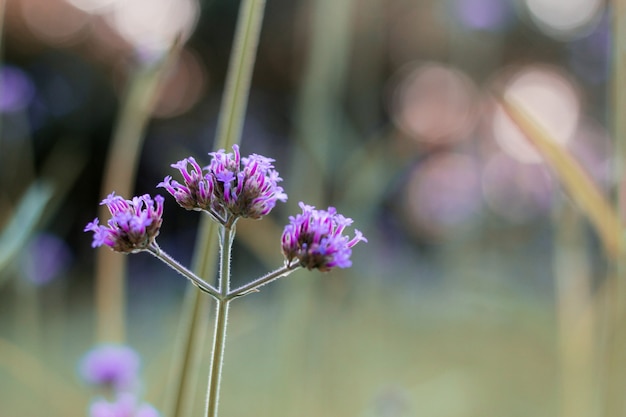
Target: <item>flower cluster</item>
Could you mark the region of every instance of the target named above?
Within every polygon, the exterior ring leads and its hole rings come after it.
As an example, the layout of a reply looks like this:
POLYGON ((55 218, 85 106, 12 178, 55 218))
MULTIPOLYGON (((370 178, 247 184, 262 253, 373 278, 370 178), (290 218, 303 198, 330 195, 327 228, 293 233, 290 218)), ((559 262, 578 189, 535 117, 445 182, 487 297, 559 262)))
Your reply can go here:
POLYGON ((148 194, 135 197, 131 200, 126 200, 112 193, 100 203, 107 206, 112 216, 108 222, 108 226, 99 225, 99 218, 95 219, 85 227, 85 231, 90 231, 94 233, 92 247, 106 245, 119 252, 130 253, 146 249, 152 243, 159 232, 162 220, 164 198, 158 194, 153 200, 148 194))
POLYGON ((90 417, 160 417, 160 413, 151 405, 147 403, 139 403, 134 395, 127 393, 122 393, 112 402, 105 399, 99 399, 93 402, 90 407, 89 412, 90 417))
POLYGON ((168 176, 158 186, 166 189, 176 200, 180 206, 189 210, 206 210, 219 220, 225 222, 229 216, 259 219, 268 214, 274 207, 277 201, 286 201, 287 196, 278 184, 282 180, 272 164, 275 160, 255 154, 241 158, 238 145, 233 145, 233 153, 226 153, 224 149, 210 153, 212 159, 210 164, 202 169, 192 157, 186 158, 171 166, 179 169, 184 181, 184 185, 168 176), (191 172, 187 169, 191 165, 191 172))
POLYGON ((367 241, 360 231, 355 229, 355 235, 352 239, 342 234, 345 228, 352 224, 352 219, 339 215, 334 207, 329 207, 327 211, 323 210, 317 210, 312 206, 299 202, 302 213, 294 217, 290 215, 290 223, 284 229, 282 236, 282 250, 288 264, 297 259, 300 265, 310 270, 315 269, 322 271, 328 271, 334 267, 346 268, 351 266, 351 248, 360 241, 367 241))
POLYGON ((109 344, 103 344, 91 350, 82 358, 79 368, 80 374, 85 381, 93 385, 104 386, 117 390, 127 390, 135 385, 138 372, 140 365, 140 359, 137 353, 129 347, 121 345, 109 344))
MULTIPOLYGON (((164 188, 172 195, 180 206, 186 209, 206 211, 216 220, 227 227, 240 217, 258 219, 268 214, 274 207, 277 201, 287 201, 287 196, 278 184, 282 180, 273 165, 274 160, 257 154, 241 158, 238 145, 233 145, 233 153, 227 153, 224 149, 210 153, 212 159, 209 165, 203 168, 191 156, 171 165, 180 171, 184 184, 168 176, 156 186, 164 188)), ((351 238, 343 234, 344 229, 352 224, 352 220, 341 215, 332 206, 325 210, 318 210, 301 202, 302 214, 290 218, 290 223, 285 228, 282 235, 282 250, 288 265, 297 264, 308 269, 327 271, 335 267, 344 268, 351 266, 351 248, 360 241, 367 241, 360 231, 355 230, 355 236, 351 238)), ((106 245, 117 251, 129 253, 148 249, 159 232, 163 211, 163 197, 157 195, 153 200, 148 194, 127 201, 112 193, 100 204, 106 204, 112 216, 107 226, 100 225, 97 218, 86 226, 85 231, 94 232, 93 247, 106 245)))
MULTIPOLYGON (((126 200, 111 193, 101 204, 108 206, 111 216, 106 226, 99 225, 98 217, 85 227, 85 231, 93 232, 93 247, 105 245, 116 251, 132 253, 144 250, 158 258, 215 299, 218 304, 207 404, 207 415, 216 415, 228 306, 229 301, 256 291, 263 285, 285 276, 299 268, 318 269, 323 272, 351 266, 352 249, 358 242, 367 240, 360 231, 355 229, 353 238, 343 232, 354 221, 336 212, 334 206, 322 211, 300 202, 302 213, 291 217, 282 234, 282 251, 286 259, 283 266, 234 290, 230 290, 230 269, 224 261, 229 262, 235 230, 234 225, 238 218, 261 219, 275 207, 277 201, 287 201, 287 196, 279 184, 282 180, 274 168, 272 159, 256 154, 241 158, 238 145, 233 145, 233 153, 227 153, 224 149, 211 153, 211 163, 203 168, 191 156, 171 165, 180 171, 183 181, 179 182, 168 176, 156 186, 164 188, 172 195, 180 206, 188 210, 204 211, 220 225, 220 257, 222 261, 216 288, 179 263, 160 249, 155 240, 162 222, 164 198, 158 195, 153 199, 148 195, 126 200)), ((149 404, 139 402, 133 393, 139 360, 132 350, 117 346, 103 346, 87 355, 80 366, 85 381, 107 388, 114 397, 91 402, 90 417, 159 417, 159 413, 149 404)))
POLYGON ((95 347, 86 354, 79 363, 79 373, 86 382, 98 388, 102 388, 106 394, 113 396, 112 400, 99 397, 91 403, 89 410, 89 417, 160 417, 160 413, 151 405, 147 403, 140 403, 133 391, 138 388, 140 361, 139 355, 128 346, 111 344, 104 344, 95 347))

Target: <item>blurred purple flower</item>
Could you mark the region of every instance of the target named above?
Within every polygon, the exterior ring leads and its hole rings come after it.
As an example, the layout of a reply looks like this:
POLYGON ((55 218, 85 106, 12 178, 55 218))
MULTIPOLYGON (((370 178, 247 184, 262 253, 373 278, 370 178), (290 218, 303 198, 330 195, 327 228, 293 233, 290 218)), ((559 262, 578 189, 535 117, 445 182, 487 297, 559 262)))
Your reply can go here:
POLYGON ((610 72, 612 43, 610 15, 604 14, 597 25, 591 33, 584 37, 574 40, 568 44, 568 51, 570 64, 574 73, 588 82, 592 84, 598 84, 606 81, 610 72))
POLYGON ((115 402, 110 402, 104 399, 100 399, 93 402, 90 407, 89 414, 90 417, 160 417, 160 413, 151 405, 147 403, 138 404, 136 397, 132 394, 128 393, 120 393, 115 402))
POLYGON ((104 344, 96 347, 91 350, 81 359, 79 367, 80 374, 85 381, 91 384, 114 388, 116 390, 126 390, 133 387, 137 380, 140 364, 140 357, 134 350, 127 346, 111 344, 104 344))
POLYGON ((282 250, 289 264, 297 258, 301 266, 305 267, 310 270, 317 269, 324 271, 328 271, 334 267, 346 268, 351 266, 351 248, 360 241, 367 241, 360 231, 355 229, 355 235, 352 239, 342 234, 346 226, 352 225, 352 220, 337 213, 335 208, 329 207, 327 211, 317 210, 313 207, 300 202, 299 204, 303 212, 294 217, 290 215, 290 223, 284 229, 282 236, 282 250))
POLYGON ((163 182, 159 183, 156 187, 163 187, 174 197, 179 205, 188 210, 210 210, 212 201, 213 183, 212 177, 209 175, 204 176, 201 168, 192 156, 177 162, 178 163, 170 165, 179 170, 184 179, 184 185, 172 179, 172 176, 166 176, 163 182), (188 165, 191 165, 192 170, 188 171, 188 165))
POLYGON ((172 180, 170 175, 157 185, 166 189, 182 207, 189 209, 210 211, 215 217, 224 221, 230 216, 258 219, 268 214, 273 208, 277 201, 286 201, 287 196, 278 184, 282 180, 272 164, 273 159, 254 154, 247 157, 241 158, 238 145, 233 145, 233 153, 226 153, 223 149, 210 153, 212 159, 209 165, 204 167, 205 175, 192 157, 181 160, 172 166, 179 169, 185 181, 184 185, 172 180), (193 167, 191 173, 187 169, 189 164, 193 167))
POLYGON ((496 31, 503 29, 512 18, 514 14, 513 8, 509 1, 505 0, 454 0, 453 6, 455 10, 458 20, 465 26, 471 29, 496 31))
POLYGON ((72 258, 71 251, 66 243, 56 236, 51 234, 42 233, 35 236, 29 243, 20 259, 21 269, 27 279, 35 284, 40 285, 48 283, 68 268, 72 258))
POLYGON ((0 70, 0 113, 18 111, 24 109, 30 102, 34 96, 35 92, 35 88, 32 82, 26 74, 21 70, 15 67, 9 66, 3 66, 0 70))
POLYGON ((146 249, 152 243, 159 232, 162 220, 164 198, 158 194, 153 200, 148 194, 127 200, 112 193, 100 204, 106 204, 112 216, 108 222, 108 226, 100 226, 98 217, 86 226, 84 230, 94 232, 92 247, 106 245, 119 252, 131 253, 146 249))

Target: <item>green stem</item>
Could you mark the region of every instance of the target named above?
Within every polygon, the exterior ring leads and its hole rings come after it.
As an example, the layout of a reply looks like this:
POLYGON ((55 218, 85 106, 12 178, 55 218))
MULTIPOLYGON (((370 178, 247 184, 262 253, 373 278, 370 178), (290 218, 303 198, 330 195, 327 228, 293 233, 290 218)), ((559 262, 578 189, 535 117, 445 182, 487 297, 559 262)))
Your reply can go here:
POLYGON ((241 6, 229 65, 224 97, 221 106, 221 111, 218 123, 216 149, 226 148, 240 142, 241 133, 243 126, 254 65, 265 4, 265 0, 244 0, 241 6))
POLYGON ((196 287, 210 295, 217 300, 220 296, 219 292, 211 285, 186 268, 161 249, 155 242, 148 247, 147 251, 166 264, 193 283, 196 287))
POLYGON ((221 375, 222 369, 226 335, 228 310, 230 302, 227 300, 220 300, 217 304, 217 310, 216 315, 212 357, 211 360, 211 366, 207 396, 206 417, 216 417, 217 413, 219 397, 219 392, 221 381, 221 375))
POLYGON ((230 290, 230 261, 233 238, 235 232, 233 223, 232 228, 226 227, 222 227, 220 235, 220 259, 219 288, 220 296, 217 303, 212 353, 207 396, 206 417, 217 417, 218 406, 224 351, 226 338, 227 322, 229 306, 230 301, 227 297, 230 290))
POLYGON ((259 278, 230 292, 228 295, 229 300, 246 295, 250 293, 255 292, 262 286, 267 284, 281 277, 288 275, 300 267, 299 263, 297 261, 290 264, 286 265, 259 278))

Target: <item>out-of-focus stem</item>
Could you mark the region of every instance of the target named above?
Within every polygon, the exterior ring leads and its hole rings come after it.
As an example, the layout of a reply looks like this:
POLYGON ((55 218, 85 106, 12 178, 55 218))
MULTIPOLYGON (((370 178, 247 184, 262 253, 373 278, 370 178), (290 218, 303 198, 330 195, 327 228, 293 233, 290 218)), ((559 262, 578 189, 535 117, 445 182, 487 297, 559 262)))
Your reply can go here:
MULTIPOLYGON (((621 243, 616 259, 610 263, 609 272, 610 276, 605 284, 606 303, 608 308, 605 343, 605 390, 603 415, 607 417, 623 416, 626 409, 626 398, 624 394, 626 387, 626 375, 624 371, 626 364, 626 262, 623 240, 623 226, 619 231, 621 243)), ((626 111, 626 96, 624 90, 626 86, 626 30, 624 26, 626 14, 626 0, 614 0, 612 6, 612 28, 613 34, 612 39, 613 47, 611 84, 609 89, 611 96, 611 119, 616 151, 613 163, 618 186, 614 202, 614 207, 623 225, 623 204, 626 200, 626 191, 624 177, 624 161, 626 157, 626 121, 623 116, 626 111)))
POLYGON ((295 133, 298 146, 293 155, 292 168, 289 174, 290 182, 295 185, 288 191, 289 197, 288 206, 304 200, 316 204, 323 205, 326 182, 331 177, 338 158, 346 157, 342 152, 346 130, 341 120, 343 94, 346 88, 348 62, 352 52, 350 47, 354 6, 356 2, 352 0, 316 0, 311 2, 311 42, 301 89, 298 94, 295 111, 295 133), (309 174, 316 171, 315 177, 309 174))
MULTIPOLYGON (((145 129, 155 101, 158 96, 162 78, 167 69, 178 53, 179 45, 177 40, 168 53, 160 60, 148 65, 139 66, 130 79, 114 132, 111 146, 107 159, 101 193, 102 198, 113 191, 125 198, 130 198, 134 187, 137 165, 143 141, 145 129)), ((96 336, 99 341, 123 341, 125 337, 125 325, 124 321, 125 311, 124 294, 126 257, 101 248, 97 251, 96 264, 96 307, 97 313, 96 336)), ((104 206, 100 211, 100 218, 106 218, 108 214, 104 206)))
POLYGON ((241 4, 228 71, 225 92, 222 100, 215 149, 227 148, 240 142, 243 126, 256 54, 265 4, 265 0, 244 0, 241 4))
POLYGON ((594 371, 598 344, 594 336, 596 317, 591 294, 591 273, 584 230, 583 216, 572 206, 566 203, 557 211, 554 221, 555 231, 554 268, 559 348, 560 376, 560 413, 560 417, 586 417, 594 415, 594 399, 597 394, 597 375, 594 371))

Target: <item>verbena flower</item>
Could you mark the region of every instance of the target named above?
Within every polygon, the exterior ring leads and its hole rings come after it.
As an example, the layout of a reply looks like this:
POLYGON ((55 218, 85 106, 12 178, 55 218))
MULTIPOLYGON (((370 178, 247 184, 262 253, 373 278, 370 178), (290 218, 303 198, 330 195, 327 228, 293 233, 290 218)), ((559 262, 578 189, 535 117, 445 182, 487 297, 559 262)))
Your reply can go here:
POLYGON ((275 160, 256 154, 241 158, 238 145, 233 145, 233 153, 227 153, 224 149, 210 153, 212 159, 209 165, 201 169, 194 159, 190 157, 182 160, 171 166, 179 169, 184 179, 183 185, 168 176, 158 186, 165 188, 176 200, 181 207, 192 210, 205 210, 224 222, 230 216, 258 219, 266 215, 274 208, 277 201, 286 201, 287 196, 278 184, 282 180, 272 164, 275 160), (187 170, 191 165, 191 171, 187 170))
POLYGON ((99 219, 97 218, 86 226, 84 230, 94 232, 92 247, 107 245, 116 251, 128 253, 135 252, 145 249, 152 243, 159 232, 162 220, 164 198, 158 194, 153 200, 148 194, 136 197, 131 200, 126 200, 112 193, 102 201, 101 205, 106 204, 112 216, 107 226, 99 225, 99 219))
POLYGON ((188 157, 170 166, 178 169, 183 177, 184 181, 184 185, 172 179, 172 176, 166 176, 163 182, 159 183, 156 187, 163 187, 174 197, 179 205, 188 210, 210 210, 213 199, 213 178, 209 175, 204 175, 202 169, 193 157, 188 157), (187 170, 190 165, 192 170, 187 170))
POLYGON ((151 405, 147 403, 143 403, 139 404, 135 396, 129 393, 120 393, 114 402, 110 402, 104 399, 99 399, 93 402, 90 407, 89 414, 90 417, 160 417, 160 413, 151 405))
POLYGON ((282 250, 288 263, 298 259, 300 265, 310 270, 315 269, 327 271, 335 267, 346 268, 351 266, 351 248, 360 241, 367 241, 360 231, 355 229, 355 236, 351 238, 343 234, 344 229, 352 224, 353 220, 337 213, 336 208, 330 207, 326 210, 317 210, 312 206, 299 202, 302 212, 295 217, 290 216, 290 223, 284 229, 282 236, 282 250))
POLYGON ((125 390, 131 388, 137 381, 140 364, 140 357, 134 350, 127 346, 111 344, 104 344, 96 347, 91 350, 84 356, 80 362, 79 369, 80 374, 85 381, 91 384, 112 388, 116 390, 125 390))
POLYGON ((215 179, 216 209, 222 208, 234 216, 258 219, 266 215, 274 208, 277 201, 287 201, 287 196, 278 184, 282 180, 272 164, 274 160, 260 155, 254 154, 241 159, 238 145, 233 145, 234 154, 228 153, 223 150, 212 153, 213 159, 207 168, 209 172, 215 179))

